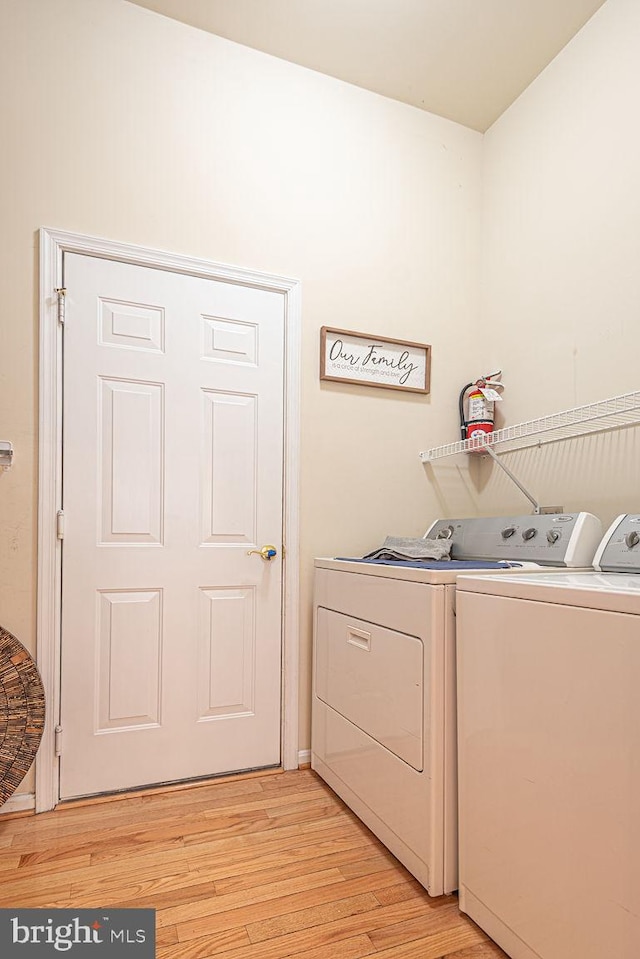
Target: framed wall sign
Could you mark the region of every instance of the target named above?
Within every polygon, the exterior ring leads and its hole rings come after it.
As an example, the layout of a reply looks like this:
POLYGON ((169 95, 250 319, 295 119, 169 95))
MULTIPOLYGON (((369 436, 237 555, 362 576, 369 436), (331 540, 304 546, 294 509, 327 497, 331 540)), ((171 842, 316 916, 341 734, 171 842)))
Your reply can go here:
POLYGON ((320 350, 320 379, 392 389, 426 393, 430 392, 430 371, 431 349, 429 345, 322 326, 320 350))

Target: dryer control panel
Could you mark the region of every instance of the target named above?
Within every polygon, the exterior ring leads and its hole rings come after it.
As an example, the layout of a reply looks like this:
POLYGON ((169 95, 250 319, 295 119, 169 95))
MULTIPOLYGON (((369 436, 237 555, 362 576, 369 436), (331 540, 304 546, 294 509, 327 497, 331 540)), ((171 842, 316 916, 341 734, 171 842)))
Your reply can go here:
POLYGON ((602 571, 615 572, 640 573, 640 514, 623 514, 616 518, 604 537, 598 548, 594 562, 595 568, 602 571))
POLYGON ((520 515, 513 516, 452 519, 438 519, 427 531, 424 538, 439 539, 450 539, 452 543, 451 558, 457 560, 509 561, 559 567, 591 567, 596 549, 602 537, 601 523, 594 515, 584 512, 575 513, 520 515))

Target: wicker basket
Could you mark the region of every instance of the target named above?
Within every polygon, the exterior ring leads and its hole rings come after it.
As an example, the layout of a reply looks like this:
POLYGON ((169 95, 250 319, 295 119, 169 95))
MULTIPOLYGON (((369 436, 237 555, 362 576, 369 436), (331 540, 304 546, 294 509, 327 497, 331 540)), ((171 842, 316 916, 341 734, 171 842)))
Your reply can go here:
POLYGON ((0 807, 13 794, 32 764, 41 740, 45 718, 45 700, 43 686, 35 663, 26 649, 12 634, 0 627, 0 807))

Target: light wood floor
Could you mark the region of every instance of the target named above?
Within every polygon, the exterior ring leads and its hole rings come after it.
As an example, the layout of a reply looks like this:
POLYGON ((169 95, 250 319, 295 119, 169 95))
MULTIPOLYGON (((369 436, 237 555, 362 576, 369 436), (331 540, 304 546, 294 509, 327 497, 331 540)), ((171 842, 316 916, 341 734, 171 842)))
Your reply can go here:
POLYGON ((477 927, 459 912, 455 896, 430 899, 422 888, 312 771, 307 770, 218 783, 184 790, 68 807, 34 817, 0 820, 0 907, 152 907, 157 909, 157 959, 276 959, 303 956, 307 959, 356 959, 369 955, 381 959, 497 959, 505 956, 477 927))

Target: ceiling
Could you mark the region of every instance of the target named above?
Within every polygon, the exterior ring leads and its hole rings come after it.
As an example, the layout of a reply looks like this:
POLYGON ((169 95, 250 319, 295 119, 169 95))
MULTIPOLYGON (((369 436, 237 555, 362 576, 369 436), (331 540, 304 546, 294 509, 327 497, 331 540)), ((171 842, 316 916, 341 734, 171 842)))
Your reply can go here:
POLYGON ((130 0, 138 5, 231 40, 450 119, 484 132, 535 78, 598 9, 605 0, 130 0))

